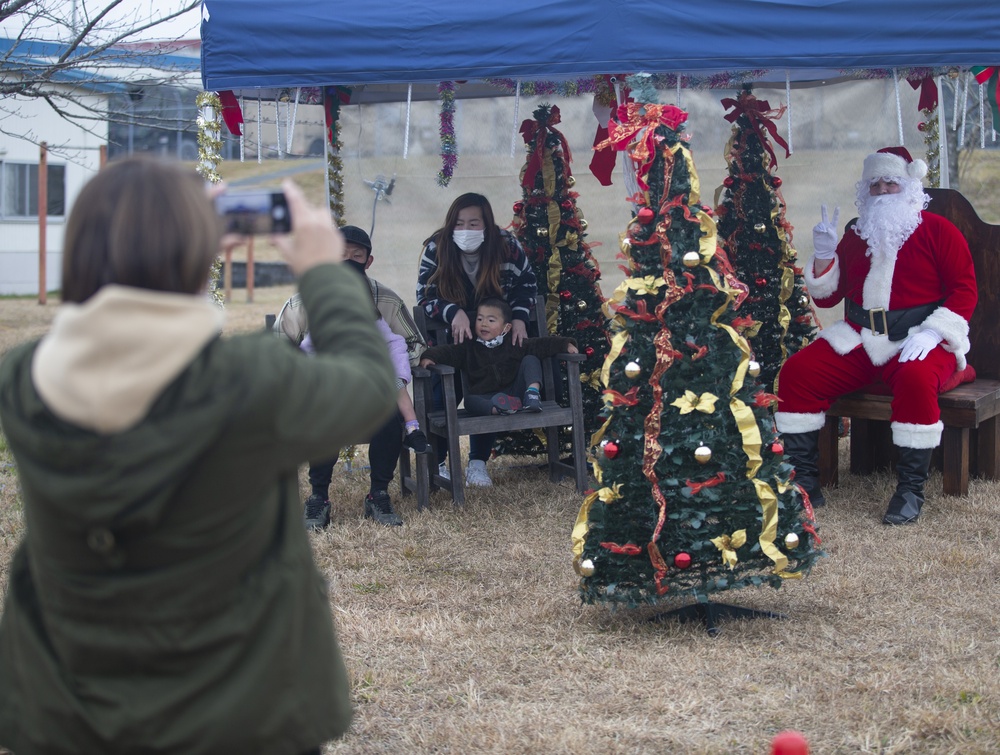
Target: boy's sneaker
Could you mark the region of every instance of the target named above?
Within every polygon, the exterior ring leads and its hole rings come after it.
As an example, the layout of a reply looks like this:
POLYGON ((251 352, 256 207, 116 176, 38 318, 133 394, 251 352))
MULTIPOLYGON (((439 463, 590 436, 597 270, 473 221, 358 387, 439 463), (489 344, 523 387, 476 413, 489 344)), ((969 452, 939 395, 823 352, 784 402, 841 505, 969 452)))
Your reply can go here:
POLYGON ((521 402, 518 398, 501 393, 497 393, 490 402, 500 415, 508 415, 516 412, 521 409, 521 402))
POLYGON ((314 493, 307 498, 304 504, 304 523, 307 530, 314 531, 325 529, 330 523, 331 505, 328 499, 318 494, 314 493))
POLYGON ((375 521, 380 524, 387 526, 401 526, 404 522, 394 511, 392 506, 390 497, 387 491, 375 491, 368 494, 365 499, 365 504, 364 517, 375 521))
POLYGON ((447 461, 440 463, 438 467, 438 475, 447 480, 451 479, 450 475, 450 471, 447 461))
POLYGON ((527 391, 524 396, 523 404, 521 408, 523 412, 537 413, 542 411, 542 405, 539 393, 532 391, 527 391))
POLYGON ((486 470, 486 462, 481 460, 470 460, 466 470, 466 484, 470 486, 483 487, 489 487, 493 484, 486 470))
POLYGON ((419 428, 404 435, 403 444, 418 454, 423 454, 428 452, 428 441, 426 436, 419 428))

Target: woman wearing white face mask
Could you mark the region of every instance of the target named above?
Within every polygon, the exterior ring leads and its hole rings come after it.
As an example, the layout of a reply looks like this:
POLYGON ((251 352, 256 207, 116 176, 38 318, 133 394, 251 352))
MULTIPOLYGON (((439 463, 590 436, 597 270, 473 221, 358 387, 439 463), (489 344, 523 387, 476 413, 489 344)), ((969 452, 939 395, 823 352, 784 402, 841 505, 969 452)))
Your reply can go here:
MULTIPOLYGON (((497 297, 507 302, 513 311, 513 343, 519 345, 527 336, 527 321, 537 293, 536 278, 526 254, 512 233, 497 227, 490 203, 484 195, 467 193, 456 198, 448 210, 444 225, 425 241, 419 265, 416 299, 428 317, 449 323, 452 340, 457 343, 473 338, 468 311, 474 311, 481 301, 497 297)), ((485 486, 492 484, 484 467, 492 449, 493 436, 482 435, 470 437, 470 463, 467 472, 467 484, 485 486)), ((443 450, 439 449, 438 460, 444 459, 443 450)), ((442 471, 448 468, 442 463, 442 471)))

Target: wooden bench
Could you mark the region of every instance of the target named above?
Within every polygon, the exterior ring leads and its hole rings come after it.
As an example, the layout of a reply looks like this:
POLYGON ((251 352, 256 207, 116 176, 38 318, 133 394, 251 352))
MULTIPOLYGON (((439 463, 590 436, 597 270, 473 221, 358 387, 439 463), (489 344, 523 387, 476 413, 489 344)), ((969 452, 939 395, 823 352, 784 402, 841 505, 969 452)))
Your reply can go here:
MULTIPOLYGON (((565 476, 573 477, 578 492, 582 494, 587 486, 587 476, 580 365, 587 358, 581 354, 561 354, 543 361, 542 412, 484 416, 474 416, 458 406, 456 381, 461 379, 461 373, 446 365, 432 365, 429 370, 418 368, 413 369, 414 404, 417 417, 428 436, 431 447, 429 453, 417 456, 412 470, 408 451, 404 447, 399 466, 402 495, 415 492, 419 510, 426 506, 432 489, 441 488, 449 491, 456 506, 464 505, 465 494, 459 438, 465 435, 535 429, 543 429, 546 436, 547 458, 550 480, 554 482, 565 476), (447 439, 450 480, 439 475, 435 446, 438 438, 447 439), (561 427, 570 427, 571 448, 569 461, 561 461, 558 432, 561 427), (443 408, 433 407, 431 375, 440 376, 443 390, 443 408), (565 372, 567 396, 560 396, 560 372, 565 372)), ((428 343, 446 343, 445 323, 426 318, 421 307, 414 307, 414 319, 428 343)), ((528 334, 538 333, 538 323, 544 328, 545 318, 544 297, 537 296, 528 334)))
MULTIPOLYGON (((933 465, 943 473, 943 492, 947 495, 967 495, 970 475, 997 480, 1000 469, 1000 324, 1000 227, 983 222, 967 200, 958 191, 947 189, 927 189, 931 201, 927 210, 945 217, 956 225, 968 241, 974 262, 979 292, 979 300, 970 324, 970 350, 967 361, 976 369, 977 379, 940 395, 939 402, 944 429, 940 447, 935 451, 933 465)), ((841 397, 830 409, 819 439, 820 481, 821 486, 837 486, 839 479, 839 417, 850 418, 850 472, 863 475, 893 466, 895 459, 889 420, 891 396, 883 388, 859 391, 841 397)))

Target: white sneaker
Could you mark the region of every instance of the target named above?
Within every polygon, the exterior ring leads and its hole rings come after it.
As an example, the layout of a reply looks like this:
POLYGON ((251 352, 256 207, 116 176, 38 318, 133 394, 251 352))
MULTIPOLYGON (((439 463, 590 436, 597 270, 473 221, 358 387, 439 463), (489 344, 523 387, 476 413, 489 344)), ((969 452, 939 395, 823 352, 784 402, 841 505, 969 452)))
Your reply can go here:
POLYGON ((445 479, 450 480, 450 471, 447 462, 441 462, 438 467, 438 474, 445 479))
POLYGON ((486 462, 479 460, 470 460, 466 470, 466 484, 471 486, 484 487, 489 487, 493 484, 486 470, 486 462))

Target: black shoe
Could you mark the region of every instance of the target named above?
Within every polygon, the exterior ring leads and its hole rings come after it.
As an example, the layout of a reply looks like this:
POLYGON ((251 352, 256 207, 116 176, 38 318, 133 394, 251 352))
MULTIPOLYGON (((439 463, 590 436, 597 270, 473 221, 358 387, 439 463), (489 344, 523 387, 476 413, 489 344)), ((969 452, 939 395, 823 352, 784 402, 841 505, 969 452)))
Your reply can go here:
POLYGON ((365 499, 365 506, 364 517, 375 521, 386 526, 402 526, 403 520, 394 512, 389 495, 386 491, 375 491, 368 494, 365 499))
POLYGON ((540 395, 532 390, 524 394, 524 397, 520 411, 531 413, 538 413, 542 411, 542 405, 540 395))
POLYGON ((404 435, 403 444, 418 454, 423 454, 428 452, 428 443, 426 435, 420 430, 416 429, 404 435))
POLYGON ((330 524, 331 505, 328 499, 318 494, 314 493, 307 498, 304 505, 304 521, 306 529, 314 531, 324 529, 330 524))

